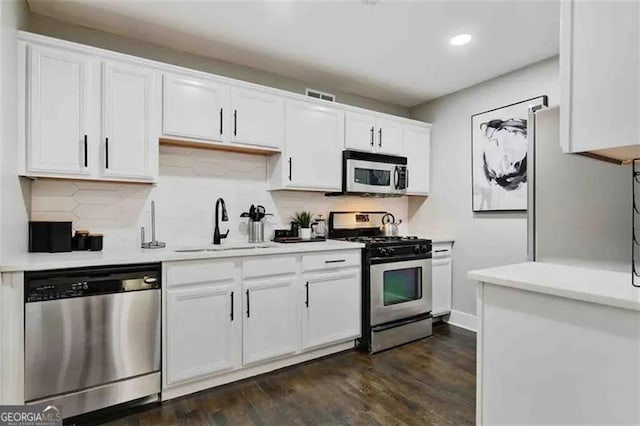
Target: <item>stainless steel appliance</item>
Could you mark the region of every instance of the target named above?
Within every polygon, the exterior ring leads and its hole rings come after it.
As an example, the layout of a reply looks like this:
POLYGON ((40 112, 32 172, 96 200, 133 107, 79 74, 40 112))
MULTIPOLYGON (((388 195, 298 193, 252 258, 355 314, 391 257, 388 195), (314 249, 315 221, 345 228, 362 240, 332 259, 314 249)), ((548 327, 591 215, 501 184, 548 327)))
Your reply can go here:
POLYGON ((85 268, 25 273, 25 400, 29 403, 42 403, 62 405, 64 417, 68 417, 131 401, 144 402, 156 400, 161 389, 160 372, 160 341, 161 275, 160 264, 85 268))
POLYGON ((401 196, 406 193, 408 184, 407 158, 403 157, 353 151, 343 151, 342 191, 337 193, 329 193, 325 195, 351 195, 374 196, 401 196))
POLYGON ((379 225, 386 212, 331 212, 329 220, 329 238, 364 243, 362 264, 363 268, 362 295, 362 337, 360 341, 360 348, 373 353, 428 336, 432 335, 432 282, 431 278, 432 248, 431 240, 423 239, 413 236, 382 236, 379 225))
POLYGON ((529 197, 528 220, 528 250, 530 260, 553 262, 586 263, 604 268, 626 272, 631 271, 632 186, 630 168, 593 160, 584 156, 564 154, 561 150, 559 124, 560 107, 534 107, 529 115, 528 128, 528 190, 529 197))

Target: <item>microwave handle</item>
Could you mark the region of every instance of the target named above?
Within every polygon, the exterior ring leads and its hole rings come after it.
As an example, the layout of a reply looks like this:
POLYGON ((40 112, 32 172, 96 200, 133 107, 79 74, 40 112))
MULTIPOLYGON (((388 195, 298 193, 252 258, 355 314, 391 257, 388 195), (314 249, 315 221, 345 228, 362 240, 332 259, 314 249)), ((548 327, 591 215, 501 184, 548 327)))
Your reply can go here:
POLYGON ((397 191, 399 188, 399 167, 397 166, 395 166, 394 171, 394 187, 397 191))

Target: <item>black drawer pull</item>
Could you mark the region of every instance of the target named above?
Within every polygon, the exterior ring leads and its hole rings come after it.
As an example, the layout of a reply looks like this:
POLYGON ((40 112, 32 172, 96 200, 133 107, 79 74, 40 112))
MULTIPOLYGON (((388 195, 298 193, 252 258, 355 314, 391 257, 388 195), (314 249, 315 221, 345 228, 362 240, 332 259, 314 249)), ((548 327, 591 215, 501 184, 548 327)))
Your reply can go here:
POLYGON ((339 263, 343 263, 347 261, 344 259, 340 259, 338 260, 326 260, 325 263, 326 264, 339 263))
POLYGON ((441 250, 435 250, 436 253, 445 252, 449 251, 447 249, 443 249, 441 250))

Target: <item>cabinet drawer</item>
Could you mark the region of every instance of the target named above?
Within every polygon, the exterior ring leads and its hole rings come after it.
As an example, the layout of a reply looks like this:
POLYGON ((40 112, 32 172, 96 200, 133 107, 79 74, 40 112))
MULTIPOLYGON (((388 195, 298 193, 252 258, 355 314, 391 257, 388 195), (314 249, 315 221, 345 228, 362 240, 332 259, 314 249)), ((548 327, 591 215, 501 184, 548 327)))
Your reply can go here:
POLYGON ((179 262, 165 263, 166 273, 166 287, 173 287, 188 284, 210 283, 218 281, 227 282, 234 279, 236 275, 236 263, 232 261, 183 261, 179 262))
POLYGON ((249 278, 270 276, 288 274, 295 274, 297 269, 296 266, 296 257, 292 256, 283 257, 279 257, 263 256, 265 257, 260 257, 244 260, 242 264, 243 278, 249 278))
POLYGON ((444 243, 434 243, 432 249, 432 253, 434 258, 449 257, 452 255, 452 245, 449 241, 444 243))
POLYGON ((327 252, 304 255, 302 259, 302 271, 304 272, 320 270, 353 266, 360 266, 361 258, 361 250, 353 251, 349 251, 327 252))

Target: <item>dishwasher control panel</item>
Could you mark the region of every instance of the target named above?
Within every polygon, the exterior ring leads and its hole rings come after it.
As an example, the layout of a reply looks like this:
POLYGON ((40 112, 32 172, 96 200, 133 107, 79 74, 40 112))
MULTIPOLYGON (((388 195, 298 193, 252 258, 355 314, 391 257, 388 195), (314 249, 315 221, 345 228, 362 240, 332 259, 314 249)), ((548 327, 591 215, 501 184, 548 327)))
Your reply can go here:
POLYGON ((112 267, 82 268, 62 270, 33 272, 25 274, 25 303, 80 297, 94 296, 141 290, 159 289, 161 285, 161 276, 160 265, 140 265, 125 267, 116 266, 112 267))

